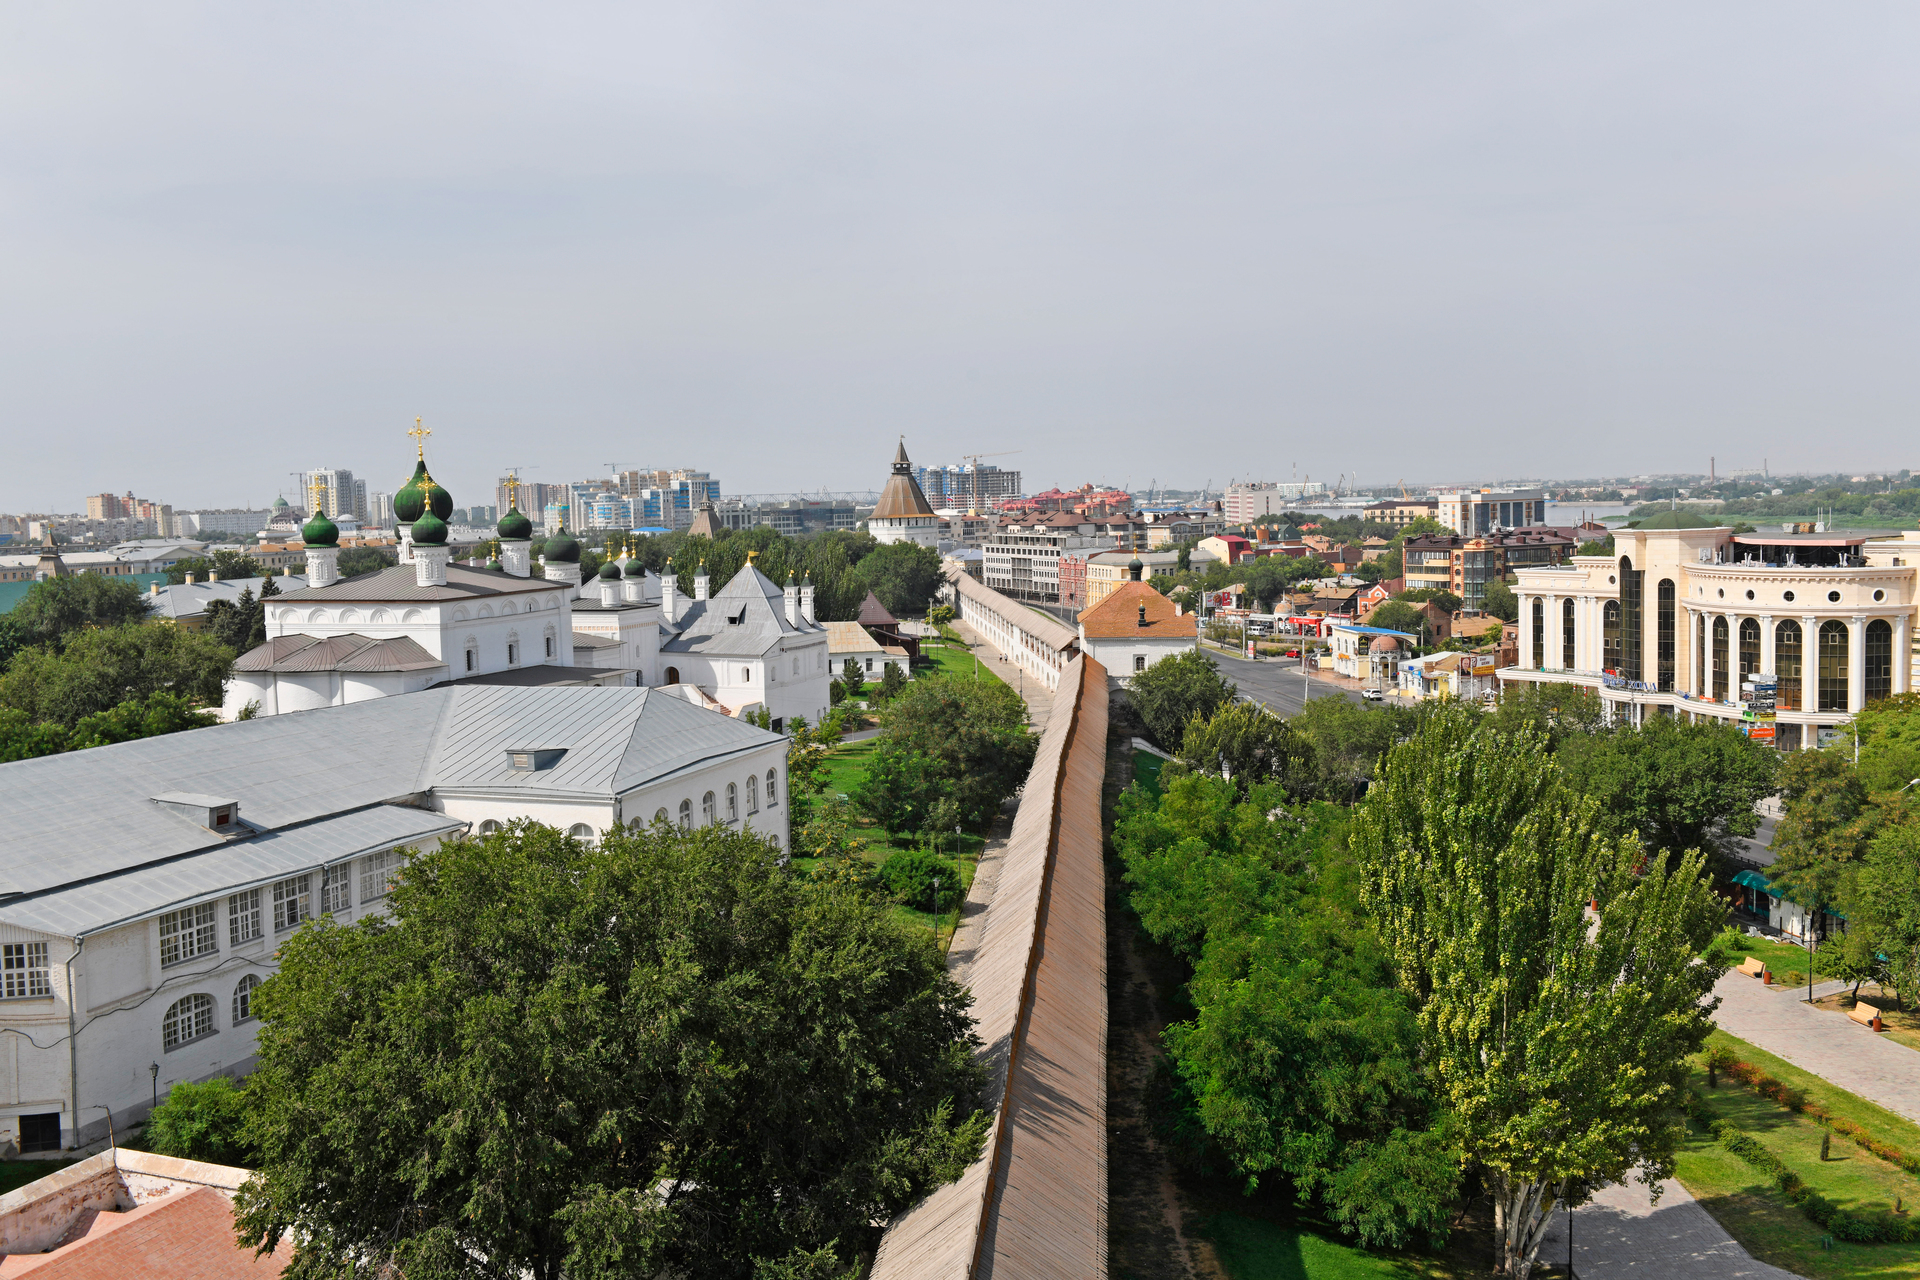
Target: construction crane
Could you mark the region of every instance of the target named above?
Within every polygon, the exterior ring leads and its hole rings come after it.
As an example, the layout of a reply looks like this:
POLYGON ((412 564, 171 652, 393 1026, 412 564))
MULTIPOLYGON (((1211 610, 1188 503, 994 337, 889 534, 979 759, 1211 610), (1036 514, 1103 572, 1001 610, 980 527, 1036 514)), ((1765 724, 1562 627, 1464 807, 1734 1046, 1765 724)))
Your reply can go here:
POLYGON ((979 478, 979 463, 982 459, 997 456, 1008 456, 1022 452, 1022 450, 992 452, 967 455, 961 455, 963 462, 971 463, 972 481, 969 509, 971 514, 978 514, 979 508, 978 482, 979 478))

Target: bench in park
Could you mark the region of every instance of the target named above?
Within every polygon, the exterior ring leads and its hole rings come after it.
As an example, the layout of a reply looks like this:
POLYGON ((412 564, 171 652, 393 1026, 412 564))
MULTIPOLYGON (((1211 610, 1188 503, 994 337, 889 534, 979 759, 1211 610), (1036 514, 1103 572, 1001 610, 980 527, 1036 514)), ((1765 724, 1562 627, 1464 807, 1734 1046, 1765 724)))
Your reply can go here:
POLYGON ((1875 1032, 1882 1032, 1886 1030, 1880 1011, 1877 1007, 1862 1003, 1856 1002, 1848 1015, 1851 1019, 1875 1032))
POLYGON ((1771 976, 1767 969, 1764 961, 1758 958, 1749 956, 1737 967, 1738 971, 1748 976, 1758 978, 1767 984, 1771 984, 1771 976))

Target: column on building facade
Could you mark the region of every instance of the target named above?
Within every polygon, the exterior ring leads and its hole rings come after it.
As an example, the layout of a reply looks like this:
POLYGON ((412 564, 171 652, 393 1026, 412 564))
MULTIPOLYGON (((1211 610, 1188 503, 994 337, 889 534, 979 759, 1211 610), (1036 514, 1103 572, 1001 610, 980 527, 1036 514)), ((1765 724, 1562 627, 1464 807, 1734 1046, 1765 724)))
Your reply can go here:
POLYGON ((1593 669, 1590 657, 1590 638, 1588 634, 1593 597, 1585 594, 1577 596, 1575 626, 1575 658, 1576 670, 1589 671, 1593 669))
POLYGON ((1531 663, 1531 651, 1533 602, 1540 597, 1527 595, 1519 597, 1518 650, 1515 665, 1519 667, 1526 667, 1531 663))
POLYGON ((1545 620, 1547 632, 1545 664, 1549 670, 1562 670, 1564 665, 1563 597, 1556 594, 1545 597, 1545 620))
POLYGON ((1855 615, 1848 619, 1848 634, 1849 638, 1847 683, 1848 693, 1848 711, 1856 713, 1865 706, 1865 652, 1864 643, 1866 619, 1864 615, 1855 615))
POLYGON ((1776 638, 1774 628, 1774 621, 1771 615, 1761 614, 1757 618, 1761 633, 1760 674, 1777 678, 1776 657, 1776 638))
POLYGON ((1801 678, 1802 710, 1808 712, 1817 712, 1819 703, 1819 630, 1821 619, 1816 615, 1803 615, 1801 619, 1802 633, 1802 674, 1801 678))
POLYGON ((1893 663, 1892 690, 1896 695, 1910 691, 1912 661, 1910 633, 1911 618, 1907 615, 1901 615, 1889 619, 1893 630, 1892 653, 1893 663))

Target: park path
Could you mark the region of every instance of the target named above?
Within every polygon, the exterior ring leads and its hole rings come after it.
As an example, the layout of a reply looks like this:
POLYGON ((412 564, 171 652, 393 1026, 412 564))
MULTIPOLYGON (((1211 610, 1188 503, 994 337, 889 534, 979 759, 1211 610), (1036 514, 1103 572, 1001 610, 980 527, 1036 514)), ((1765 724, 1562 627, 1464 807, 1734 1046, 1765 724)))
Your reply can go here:
POLYGON ((1034 734, 1044 734, 1047 725, 1054 694, 1039 681, 1031 677, 1022 678, 1021 670, 996 646, 973 629, 965 621, 956 619, 950 626, 975 649, 983 662, 991 662, 994 674, 1022 696, 1028 707, 1030 720, 1034 734))
MULTIPOLYGON (((1674 1179, 1662 1182, 1660 1200, 1655 1206, 1647 1187, 1636 1181, 1604 1187, 1592 1201, 1573 1212, 1573 1271, 1580 1280, 1798 1280, 1797 1274, 1756 1260, 1674 1179)), ((1561 1267, 1567 1261, 1567 1214, 1555 1213, 1538 1260, 1561 1267)))
MULTIPOLYGON (((1736 971, 1729 971, 1714 987, 1722 1002, 1715 1019, 1720 1028, 1840 1087, 1911 1120, 1920 1122, 1920 1053, 1851 1021, 1845 1014, 1815 1008, 1804 1003, 1804 988, 1768 987, 1736 971)), ((1823 984, 1833 991, 1843 984, 1823 984)))

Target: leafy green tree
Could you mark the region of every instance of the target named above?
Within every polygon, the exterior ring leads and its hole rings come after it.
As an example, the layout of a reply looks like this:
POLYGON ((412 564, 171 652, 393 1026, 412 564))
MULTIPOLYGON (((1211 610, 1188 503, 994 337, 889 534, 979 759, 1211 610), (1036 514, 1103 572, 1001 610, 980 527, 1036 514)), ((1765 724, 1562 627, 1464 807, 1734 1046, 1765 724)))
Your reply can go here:
POLYGON ((398 561, 396 552, 381 547, 354 547, 342 549, 337 562, 339 574, 344 578, 377 571, 397 565, 398 561))
POLYGON ((1721 835, 1752 836, 1758 828, 1757 802, 1773 793, 1780 753, 1747 738, 1736 727, 1722 723, 1686 724, 1670 717, 1654 716, 1642 726, 1581 738, 1563 737, 1557 747, 1563 768, 1579 787, 1595 797, 1616 830, 1635 832, 1646 847, 1674 855, 1693 848, 1719 855, 1721 835))
POLYGON ((1609 837, 1597 802, 1568 786, 1555 757, 1536 735, 1485 733, 1476 710, 1450 705, 1437 710, 1411 740, 1394 748, 1354 820, 1353 847, 1366 871, 1372 915, 1419 1022, 1423 1066, 1440 1101, 1458 1117, 1458 1139, 1493 1193, 1500 1274, 1526 1280, 1553 1210, 1637 1169, 1649 1182, 1672 1175, 1689 1055, 1698 1050, 1712 1027, 1709 995, 1722 967, 1695 959, 1725 920, 1696 852, 1644 865, 1637 839, 1609 837))
POLYGON ((197 582, 208 582, 215 574, 221 581, 259 577, 263 568, 257 560, 243 552, 221 550, 214 553, 212 557, 194 557, 179 561, 167 570, 167 581, 174 586, 184 584, 188 575, 192 575, 197 582))
POLYGON ((954 609, 950 605, 942 604, 937 604, 928 611, 927 621, 932 625, 938 627, 950 625, 955 619, 954 609))
POLYGON ((1575 554, 1579 556, 1605 556, 1612 557, 1615 553, 1613 534, 1609 534, 1603 539, 1583 541, 1576 549, 1575 554))
POLYGON ((1293 731, 1311 747, 1315 771, 1315 793, 1322 799, 1350 803, 1366 791, 1379 759, 1391 746, 1413 732, 1421 713, 1392 703, 1369 707, 1338 694, 1308 700, 1288 722, 1293 731))
POLYGON ((1156 740, 1165 748, 1178 752, 1186 727, 1195 715, 1208 716, 1234 696, 1236 687, 1219 674, 1217 664, 1205 654, 1197 650, 1155 661, 1145 671, 1132 675, 1127 690, 1128 699, 1156 740))
POLYGON ((1849 918, 1848 946, 1858 934, 1863 948, 1868 946, 1905 1005, 1920 999, 1920 824, 1909 822, 1889 827, 1878 834, 1871 850, 1849 882, 1843 899, 1849 918))
POLYGON ((903 689, 908 682, 899 665, 895 663, 887 663, 877 690, 878 698, 883 702, 889 701, 903 689))
POLYGON ((1120 799, 1114 837, 1141 921, 1155 937, 1193 961, 1193 1019, 1170 1027, 1165 1038, 1179 1078, 1173 1101, 1205 1133, 1250 1190, 1272 1175, 1285 1176, 1302 1201, 1318 1200, 1334 1221, 1369 1245, 1395 1245, 1444 1232, 1461 1173, 1455 1146, 1419 1075, 1417 1030, 1408 999, 1395 988, 1386 955, 1358 907, 1357 881, 1344 850, 1345 811, 1323 804, 1289 815, 1278 787, 1257 783, 1244 798, 1222 778, 1175 774, 1158 804, 1135 787, 1120 799))
POLYGON ((960 891, 960 875, 956 864, 925 849, 895 851, 879 867, 878 875, 895 898, 904 904, 928 911, 934 910, 934 881, 938 881, 941 903, 949 908, 956 902, 960 891))
POLYGON ((1487 583, 1484 600, 1484 608, 1488 613, 1505 622, 1517 622, 1519 615, 1519 602, 1510 585, 1503 581, 1487 583))
POLYGON ((262 578, 257 600, 251 588, 244 589, 234 601, 217 599, 209 601, 206 607, 206 630, 220 642, 237 653, 243 653, 265 642, 266 600, 281 594, 273 578, 262 578))
POLYGON ((78 631, 69 637, 63 649, 33 648, 18 654, 0 681, 0 706, 22 711, 30 721, 73 727, 86 717, 162 691, 205 704, 219 704, 235 653, 211 636, 162 622, 78 631))
POLYGON ((1217 707, 1209 718, 1196 714, 1184 732, 1179 759, 1190 770, 1225 775, 1244 796, 1255 784, 1277 783, 1296 794, 1310 790, 1313 777, 1313 751, 1311 745, 1285 722, 1253 703, 1229 702, 1217 707))
POLYGON ((856 699, 860 697, 864 689, 866 681, 859 659, 850 657, 844 660, 838 683, 843 686, 845 698, 856 699))
POLYGON ((182 1081, 173 1085, 166 1099, 151 1114, 143 1137, 147 1148, 157 1154, 230 1166, 251 1167, 256 1154, 245 1134, 247 1092, 227 1076, 215 1076, 201 1083, 182 1081))
POLYGON ((1415 588, 1401 592, 1394 599, 1414 603, 1431 603, 1450 615, 1459 612, 1463 602, 1460 597, 1443 588, 1415 588))
POLYGON ((932 805, 944 796, 956 803, 962 824, 980 831, 993 821, 1004 801, 1022 786, 1036 754, 1038 741, 1026 728, 1026 706, 1017 693, 998 682, 930 679, 911 682, 881 711, 879 736, 866 781, 854 794, 854 804, 892 831, 924 831, 932 805))
POLYGON ((6 637, 0 639, 0 668, 4 667, 16 651, 32 646, 58 646, 71 634, 90 628, 113 627, 145 621, 150 608, 138 584, 129 578, 89 572, 34 583, 4 617, 6 637))
MULTIPOLYGON (((1833 907, 1855 869, 1861 864, 1891 816, 1868 790, 1847 753, 1830 749, 1787 753, 1778 770, 1778 783, 1784 810, 1770 847, 1777 857, 1768 875, 1793 900, 1807 906, 1833 907)), ((1896 813, 1905 811, 1905 797, 1893 802, 1896 813)))
POLYGON ((829 1274, 795 1269, 824 1249, 849 1269, 887 1219, 975 1158, 985 1130, 967 999, 921 931, 905 929, 863 891, 785 873, 771 844, 730 828, 615 830, 594 848, 540 825, 520 821, 481 840, 456 840, 412 859, 390 900, 391 914, 342 925, 317 919, 282 944, 280 971, 260 989, 260 1065, 247 1086, 248 1136, 261 1155, 236 1207, 246 1246, 293 1245, 290 1275, 529 1276, 735 1276, 829 1274))
POLYGON ((897 617, 919 616, 925 613, 936 591, 942 584, 939 553, 932 548, 909 542, 901 542, 879 546, 860 559, 851 576, 854 585, 871 590, 886 608, 897 617))
POLYGON ((1402 632, 1415 637, 1421 637, 1427 618, 1414 606, 1399 600, 1389 600, 1377 606, 1367 617, 1366 625, 1402 632))
POLYGON ((1508 683, 1487 719, 1490 729, 1496 733, 1507 734, 1530 730, 1538 734, 1555 750, 1567 739, 1586 739, 1609 732, 1601 699, 1594 690, 1574 683, 1508 683))
POLYGON ((212 726, 219 721, 216 712, 198 708, 182 696, 162 690, 155 690, 142 699, 129 700, 107 710, 80 719, 72 728, 68 749, 76 750, 212 726))
MULTIPOLYGON (((1920 776, 1920 693, 1904 693, 1869 703, 1854 716, 1850 726, 1858 735, 1860 784, 1870 793, 1895 792, 1920 776)), ((1850 740, 1827 750, 1851 752, 1854 744, 1850 740)))
POLYGON ((789 719, 787 727, 789 742, 787 756, 788 815, 791 828, 796 833, 812 819, 816 798, 825 791, 830 771, 829 754, 841 736, 837 720, 830 716, 828 722, 818 727, 811 726, 802 715, 789 719))

